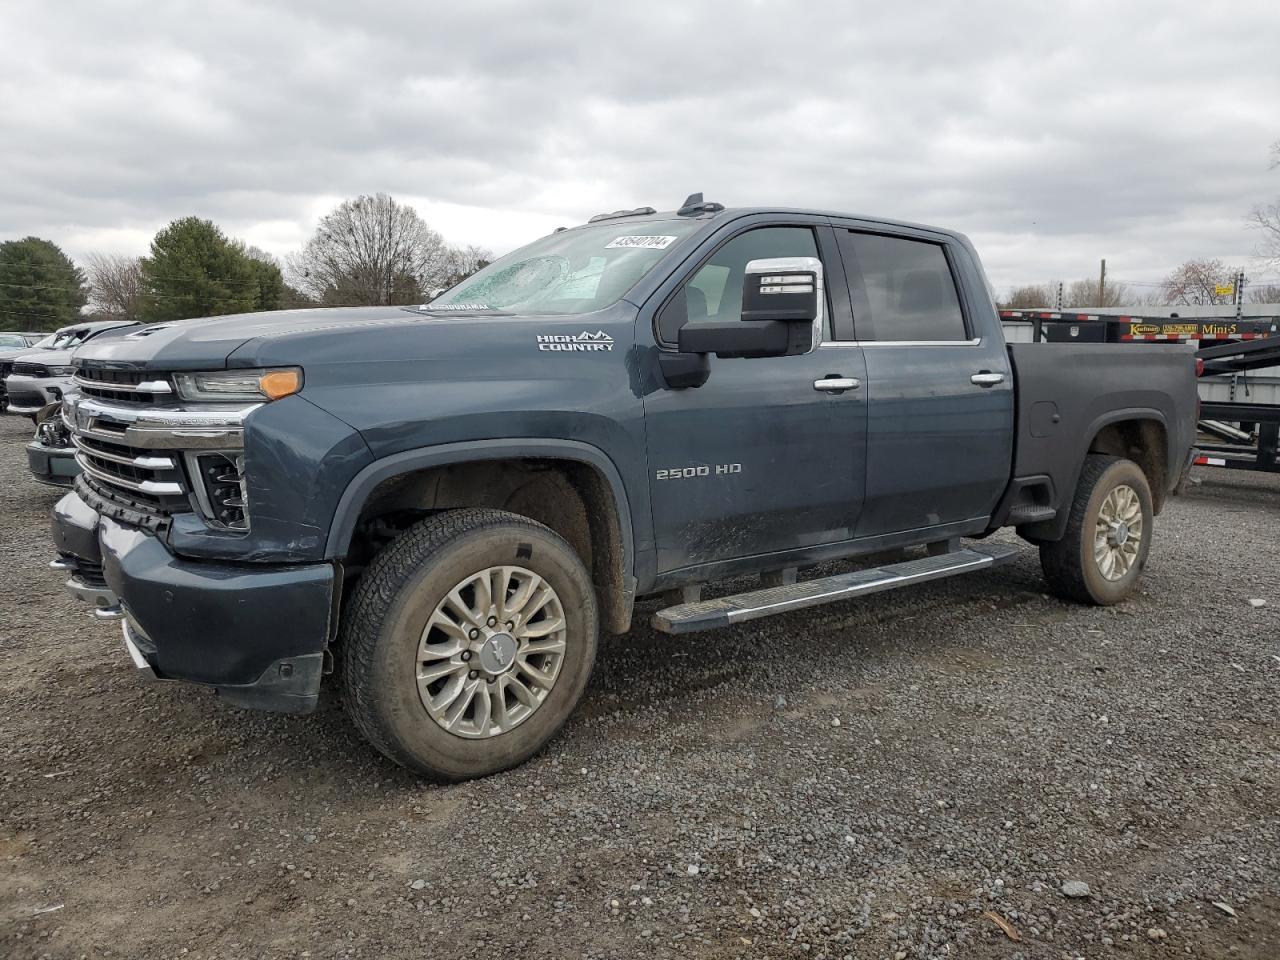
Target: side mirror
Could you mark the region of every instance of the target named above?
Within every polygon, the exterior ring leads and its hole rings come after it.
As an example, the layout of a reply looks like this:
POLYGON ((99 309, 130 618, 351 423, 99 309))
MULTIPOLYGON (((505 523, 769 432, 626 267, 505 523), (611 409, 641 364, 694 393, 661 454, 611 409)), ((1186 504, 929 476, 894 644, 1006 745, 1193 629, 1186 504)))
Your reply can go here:
POLYGON ((773 321, 817 323, 821 320, 821 304, 823 297, 823 278, 821 261, 812 257, 761 259, 750 261, 745 268, 741 316, 744 321, 773 321))
POLYGON ((745 266, 740 322, 685 324, 678 333, 678 346, 681 353, 712 354, 722 358, 752 358, 797 355, 810 352, 820 336, 824 298, 822 264, 816 257, 754 259, 745 266))

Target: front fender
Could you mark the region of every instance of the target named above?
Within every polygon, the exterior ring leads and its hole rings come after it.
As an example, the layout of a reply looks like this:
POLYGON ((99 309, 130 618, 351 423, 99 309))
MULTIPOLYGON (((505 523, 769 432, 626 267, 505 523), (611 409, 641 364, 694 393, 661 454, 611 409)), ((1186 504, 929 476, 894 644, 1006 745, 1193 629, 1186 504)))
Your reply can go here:
POLYGON ((328 533, 325 556, 330 559, 341 559, 349 549, 357 521, 368 498, 380 484, 395 477, 425 469, 478 461, 524 458, 570 460, 591 466, 604 477, 612 494, 619 522, 622 551, 623 574, 629 581, 635 574, 635 534, 630 505, 621 475, 612 459, 597 447, 578 441, 547 438, 515 438, 511 439, 464 441, 408 450, 379 459, 367 465, 350 481, 341 497, 328 533))

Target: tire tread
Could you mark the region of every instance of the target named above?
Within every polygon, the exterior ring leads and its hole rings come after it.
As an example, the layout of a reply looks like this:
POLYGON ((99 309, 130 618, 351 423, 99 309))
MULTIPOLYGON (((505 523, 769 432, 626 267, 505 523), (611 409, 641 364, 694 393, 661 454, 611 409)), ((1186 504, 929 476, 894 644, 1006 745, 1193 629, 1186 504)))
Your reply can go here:
POLYGON ((1152 532, 1151 525, 1150 494, 1146 479, 1138 465, 1127 458, 1112 455, 1088 454, 1085 459, 1074 493, 1065 530, 1061 540, 1040 543, 1041 565, 1051 592, 1064 599, 1092 605, 1110 605, 1124 599, 1132 593, 1145 560, 1152 532), (1130 485, 1138 486, 1147 521, 1146 539, 1139 560, 1138 570, 1123 589, 1113 591, 1090 585, 1087 566, 1091 561, 1095 521, 1089 508, 1096 491, 1107 475, 1121 465, 1135 476, 1130 485))
POLYGON ((376 706, 377 686, 372 682, 374 659, 383 621, 408 579, 445 546, 470 533, 492 527, 524 526, 561 539, 546 526, 523 516, 491 508, 466 508, 443 512, 417 522, 377 553, 358 584, 342 618, 340 649, 342 659, 341 694, 346 711, 359 732, 380 752, 398 764, 440 780, 453 779, 426 768, 399 746, 376 706))

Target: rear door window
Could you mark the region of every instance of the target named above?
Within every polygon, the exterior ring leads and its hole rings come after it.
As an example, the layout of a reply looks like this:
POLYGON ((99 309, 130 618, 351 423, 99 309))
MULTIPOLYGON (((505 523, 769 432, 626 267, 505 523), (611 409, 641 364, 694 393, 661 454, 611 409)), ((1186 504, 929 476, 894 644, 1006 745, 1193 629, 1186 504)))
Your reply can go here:
POLYGON ((968 336, 956 286, 944 248, 938 244, 907 238, 843 231, 839 239, 851 287, 859 287, 854 290, 855 334, 860 341, 965 341, 968 336))

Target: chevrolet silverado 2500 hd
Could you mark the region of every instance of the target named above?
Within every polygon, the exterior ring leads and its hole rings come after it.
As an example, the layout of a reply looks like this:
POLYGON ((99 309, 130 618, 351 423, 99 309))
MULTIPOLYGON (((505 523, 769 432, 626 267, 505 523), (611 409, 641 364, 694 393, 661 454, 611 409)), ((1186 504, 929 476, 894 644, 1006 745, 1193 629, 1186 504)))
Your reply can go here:
POLYGON ((681 634, 977 570, 1003 562, 1016 548, 970 541, 1007 526, 1038 547, 1051 589, 1085 603, 1114 604, 1132 592, 1152 542, 1154 519, 1189 461, 1196 407, 1193 359, 1184 347, 1005 343, 979 260, 966 238, 948 230, 818 211, 725 208, 694 195, 677 212, 621 211, 549 235, 495 262, 425 306, 285 311, 156 324, 78 350, 75 392, 63 407, 83 472, 54 510, 55 565, 101 618, 120 620, 131 661, 147 675, 211 685, 232 703, 294 713, 310 711, 334 665, 347 711, 371 743, 393 760, 439 779, 481 776, 523 761, 550 739, 579 701, 594 661, 598 631, 627 632, 637 596, 667 596, 654 625, 681 634), (797 581, 796 569, 901 548, 908 559, 797 581), (702 583, 758 573, 760 589, 704 601, 702 583))

